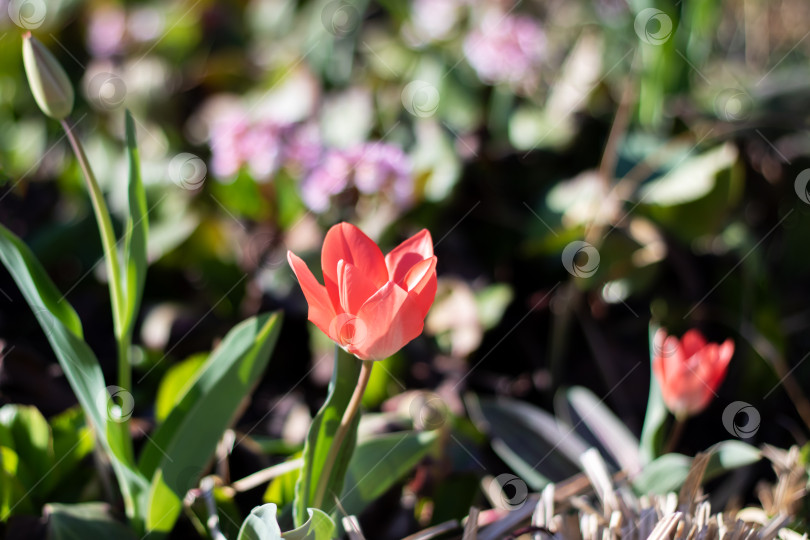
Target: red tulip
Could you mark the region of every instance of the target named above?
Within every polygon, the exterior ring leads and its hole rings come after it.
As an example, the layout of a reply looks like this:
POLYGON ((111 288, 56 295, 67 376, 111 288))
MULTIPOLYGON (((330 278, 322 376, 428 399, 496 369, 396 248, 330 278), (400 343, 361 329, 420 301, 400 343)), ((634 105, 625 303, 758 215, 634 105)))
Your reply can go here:
POLYGON ((696 414, 707 407, 725 376, 726 370, 734 351, 734 343, 730 338, 721 344, 707 342, 701 333, 695 329, 687 331, 680 341, 674 336, 668 336, 665 330, 659 329, 654 336, 654 356, 652 368, 660 386, 666 406, 679 418, 696 414))
POLYGON ((431 235, 424 229, 401 244, 384 257, 379 247, 358 228, 348 223, 339 223, 327 232, 323 245, 321 261, 325 286, 318 282, 301 258, 288 251, 288 259, 308 302, 308 319, 345 350, 363 360, 380 360, 392 355, 422 333, 425 317, 433 302, 437 288, 436 263, 431 235))

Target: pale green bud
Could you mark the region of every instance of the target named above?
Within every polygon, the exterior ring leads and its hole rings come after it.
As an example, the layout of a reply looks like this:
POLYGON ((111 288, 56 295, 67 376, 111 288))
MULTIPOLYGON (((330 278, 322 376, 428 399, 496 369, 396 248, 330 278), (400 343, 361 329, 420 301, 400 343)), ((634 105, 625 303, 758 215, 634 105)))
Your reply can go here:
POLYGON ((23 58, 25 70, 31 91, 40 109, 48 116, 57 120, 61 120, 68 116, 72 110, 74 101, 74 91, 70 81, 64 70, 52 53, 37 39, 27 33, 23 40, 23 58))

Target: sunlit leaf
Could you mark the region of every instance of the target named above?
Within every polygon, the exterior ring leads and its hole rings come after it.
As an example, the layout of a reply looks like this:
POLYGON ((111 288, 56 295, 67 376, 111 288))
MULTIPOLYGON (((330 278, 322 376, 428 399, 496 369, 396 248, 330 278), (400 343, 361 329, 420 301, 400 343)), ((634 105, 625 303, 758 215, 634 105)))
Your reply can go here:
POLYGON ((180 399, 165 420, 150 437, 140 459, 139 467, 143 475, 152 479, 146 518, 147 530, 168 531, 172 528, 182 508, 182 500, 186 493, 197 481, 211 457, 222 434, 237 418, 242 406, 249 397, 269 361, 281 328, 281 314, 276 312, 248 319, 232 329, 209 358, 194 382, 180 399))

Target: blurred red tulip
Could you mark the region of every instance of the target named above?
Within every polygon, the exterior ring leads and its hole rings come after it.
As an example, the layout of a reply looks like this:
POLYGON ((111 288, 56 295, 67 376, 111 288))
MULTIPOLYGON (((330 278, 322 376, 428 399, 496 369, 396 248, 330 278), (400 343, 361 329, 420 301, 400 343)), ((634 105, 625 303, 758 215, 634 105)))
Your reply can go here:
POLYGON ((322 251, 322 267, 325 286, 318 282, 301 258, 288 251, 288 260, 301 286, 309 306, 308 319, 339 345, 362 360, 383 360, 394 353, 422 333, 425 317, 433 302, 437 290, 436 262, 431 235, 427 230, 423 230, 401 244, 384 257, 379 247, 358 228, 348 223, 341 223, 332 227, 326 234, 322 251))
POLYGON ((661 388, 664 401, 671 412, 680 418, 697 414, 707 407, 724 377, 729 362, 734 352, 734 342, 729 338, 723 344, 707 343, 703 335, 696 328, 686 332, 680 341, 674 336, 668 336, 664 329, 659 329, 654 336, 654 356, 652 368, 661 388))

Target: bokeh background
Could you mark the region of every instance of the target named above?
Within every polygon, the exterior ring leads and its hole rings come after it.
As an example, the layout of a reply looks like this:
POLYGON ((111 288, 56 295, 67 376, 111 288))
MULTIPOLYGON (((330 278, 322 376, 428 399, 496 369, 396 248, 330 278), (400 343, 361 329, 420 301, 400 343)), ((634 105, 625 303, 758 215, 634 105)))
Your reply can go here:
MULTIPOLYGON (((510 396, 552 411, 558 390, 574 385, 588 387, 638 436, 643 422, 650 378, 648 330, 651 320, 678 335, 695 326, 716 342, 732 337, 737 345, 726 379, 709 409, 689 422, 678 450, 689 455, 736 434, 722 423, 722 412, 735 400, 754 406, 761 421, 749 442, 783 447, 806 442, 810 417, 805 391, 810 380, 810 306, 808 239, 810 228, 810 143, 807 102, 810 97, 810 4, 802 0, 586 1, 413 0, 405 1, 137 1, 1 0, 0 9, 0 220, 29 244, 85 322, 86 338, 112 377, 115 349, 99 239, 80 172, 58 125, 40 114, 25 81, 20 52, 22 32, 30 30, 59 58, 78 91, 72 118, 120 226, 124 219, 123 109, 129 108, 136 120, 151 227, 146 292, 136 334, 135 416, 148 427, 159 387, 173 369, 193 370, 205 352, 239 320, 263 310, 285 309, 283 332, 267 372, 235 430, 250 437, 233 450, 230 475, 236 479, 297 451, 331 374, 331 345, 306 320, 306 303, 285 260, 289 248, 317 266, 320 244, 327 227, 345 219, 361 227, 387 250, 423 227, 432 231, 438 257, 439 292, 422 337, 376 369, 365 404, 370 411, 395 411, 407 390, 434 391, 457 421, 454 439, 437 459, 451 467, 420 469, 408 488, 431 507, 422 524, 463 516, 475 498, 476 469, 508 470, 464 411, 466 394, 510 396)), ((49 418, 76 403, 33 316, 5 270, 0 272, 0 401, 35 405, 49 418)), ((724 481, 721 497, 749 500, 768 466, 744 468, 724 481)), ((400 491, 378 503, 394 516, 417 520, 400 502, 400 491)), ((238 499, 243 510, 267 497, 260 488, 238 499)), ((82 497, 78 489, 61 494, 67 502, 82 497)))

